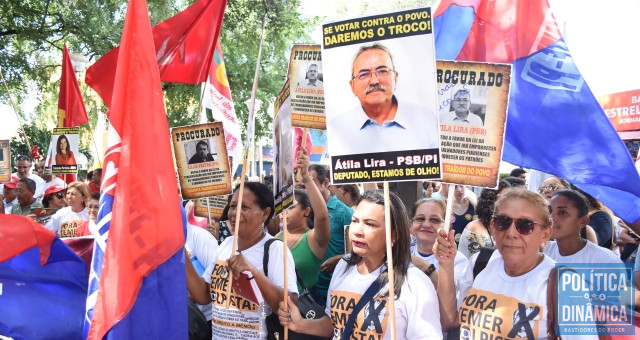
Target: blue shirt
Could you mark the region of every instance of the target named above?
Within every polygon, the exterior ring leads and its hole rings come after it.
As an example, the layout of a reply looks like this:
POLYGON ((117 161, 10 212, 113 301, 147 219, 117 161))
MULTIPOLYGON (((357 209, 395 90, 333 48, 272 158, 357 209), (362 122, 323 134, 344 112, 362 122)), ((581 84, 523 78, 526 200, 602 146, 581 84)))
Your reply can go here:
POLYGON ((380 124, 374 120, 369 118, 360 105, 350 111, 341 114, 329 121, 328 128, 328 149, 331 156, 394 151, 431 149, 439 147, 439 129, 438 118, 429 108, 400 101, 393 97, 398 106, 394 119, 380 124))

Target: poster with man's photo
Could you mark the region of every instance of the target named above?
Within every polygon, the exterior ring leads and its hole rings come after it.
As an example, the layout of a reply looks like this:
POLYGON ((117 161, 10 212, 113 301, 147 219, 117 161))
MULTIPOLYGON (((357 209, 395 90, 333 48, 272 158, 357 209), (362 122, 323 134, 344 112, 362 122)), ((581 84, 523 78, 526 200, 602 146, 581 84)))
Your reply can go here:
POLYGON ((291 112, 292 125, 295 126, 319 129, 326 129, 326 124, 324 100, 324 92, 321 49, 320 45, 294 45, 291 54, 288 75, 290 80, 291 112))
POLYGON ((510 84, 511 64, 500 64, 444 61, 437 61, 438 107, 440 122, 443 182, 462 184, 481 187, 496 188, 499 180, 499 167, 502 154, 510 84))
POLYGON ((231 178, 222 122, 209 123, 172 128, 171 133, 178 172, 182 198, 185 200, 231 193, 231 178))
POLYGON ((201 198, 195 200, 195 207, 194 214, 195 216, 212 218, 210 219, 214 220, 219 221, 225 208, 227 204, 229 195, 221 195, 217 196, 201 198))
POLYGON ((273 166, 274 170, 273 179, 273 188, 275 203, 275 214, 277 215, 285 209, 294 204, 294 197, 293 193, 294 187, 294 181, 293 166, 295 159, 293 153, 293 129, 291 123, 291 102, 289 94, 289 81, 287 81, 277 98, 274 107, 275 116, 273 122, 273 143, 274 161, 273 166))
POLYGON ((323 47, 322 52, 325 89, 325 107, 327 123, 328 149, 331 160, 332 183, 337 184, 347 183, 437 179, 441 178, 439 126, 437 108, 435 52, 431 11, 429 7, 323 24, 323 47))
POLYGON ((51 167, 53 174, 73 174, 77 173, 78 167, 78 163, 76 158, 79 153, 78 149, 79 141, 79 127, 70 127, 66 128, 54 128, 51 138, 47 154, 46 167, 51 167))
POLYGON ((11 175, 10 154, 10 140, 0 140, 0 183, 7 182, 11 181, 11 175))

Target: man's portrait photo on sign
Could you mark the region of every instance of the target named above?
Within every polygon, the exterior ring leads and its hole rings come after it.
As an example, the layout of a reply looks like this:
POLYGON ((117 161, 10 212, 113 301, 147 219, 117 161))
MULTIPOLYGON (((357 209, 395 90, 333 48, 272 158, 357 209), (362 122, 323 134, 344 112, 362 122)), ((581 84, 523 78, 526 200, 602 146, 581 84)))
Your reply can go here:
POLYGON ((445 123, 460 124, 480 127, 484 126, 484 121, 486 109, 486 96, 483 98, 472 98, 472 91, 466 86, 464 87, 456 88, 452 93, 451 101, 449 106, 447 106, 448 111, 440 113, 440 123, 445 123))
POLYGON ((210 146, 211 144, 208 139, 203 139, 198 141, 190 143, 185 143, 185 155, 191 155, 188 160, 188 164, 197 164, 199 163, 215 161, 217 157, 217 153, 215 151, 215 145, 212 151, 210 146))
POLYGON ((326 50, 324 63, 331 66, 331 76, 326 69, 328 85, 325 90, 329 149, 331 156, 394 151, 434 149, 439 148, 439 127, 436 113, 435 62, 427 57, 433 53, 424 36, 411 36, 402 38, 350 45, 326 50))
POLYGON ((323 88, 322 73, 321 67, 321 63, 315 62, 309 62, 307 65, 306 72, 304 72, 304 78, 298 82, 298 87, 321 88, 323 88))

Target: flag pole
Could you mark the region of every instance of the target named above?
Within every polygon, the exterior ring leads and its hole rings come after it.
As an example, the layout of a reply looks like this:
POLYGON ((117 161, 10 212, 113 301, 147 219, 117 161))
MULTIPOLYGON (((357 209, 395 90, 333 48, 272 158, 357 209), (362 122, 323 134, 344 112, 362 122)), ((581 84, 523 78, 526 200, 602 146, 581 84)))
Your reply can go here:
MULTIPOLYGON (((288 308, 288 274, 287 276, 288 264, 287 252, 288 244, 288 238, 287 215, 287 211, 286 209, 282 212, 283 230, 283 237, 284 249, 283 247, 284 267, 283 271, 284 273, 284 287, 283 291, 284 295, 284 309, 287 310, 288 308)), ((284 326, 284 340, 288 340, 288 326, 284 326)))
MULTIPOLYGON (((392 252, 391 221, 390 210, 389 189, 389 185, 387 181, 384 181, 383 191, 384 193, 385 222, 386 240, 387 269, 388 275, 388 285, 389 289, 388 300, 389 304, 388 305, 387 313, 389 317, 390 330, 391 340, 396 340, 396 334, 395 311, 394 302, 395 298, 394 277, 393 257, 392 252)), ((404 227, 403 225, 398 227, 404 227)))
POLYGON ((200 123, 201 116, 203 107, 203 102, 205 94, 210 84, 209 76, 211 72, 210 70, 211 66, 212 63, 215 57, 215 50, 217 46, 218 43, 219 45, 219 35, 218 37, 218 41, 216 44, 212 44, 211 57, 211 59, 207 68, 207 73, 208 75, 206 80, 205 81, 200 98, 198 110, 196 118, 196 124, 200 123))
MULTIPOLYGON (((260 67, 260 63, 266 23, 266 12, 263 18, 258 53, 256 63, 255 73, 250 102, 251 102, 248 118, 247 142, 243 159, 243 166, 239 191, 238 202, 238 206, 242 206, 242 201, 245 181, 248 165, 248 149, 254 136, 254 112, 260 67)), ((239 227, 238 223, 241 217, 241 209, 236 209, 236 223, 233 235, 232 255, 236 254, 238 242, 238 233, 239 227)), ((233 275, 229 275, 229 284, 226 291, 227 301, 227 309, 229 305, 233 275)))
POLYGON ((9 96, 10 102, 20 126, 20 128, 22 132, 29 151, 30 154, 32 149, 30 145, 29 140, 25 131, 21 120, 16 109, 13 98, 12 97, 7 85, 1 69, 0 70, 0 78, 1 78, 6 91, 8 96, 9 96))
MULTIPOLYGON (((445 201, 446 205, 445 219, 444 224, 444 230, 448 233, 450 229, 451 218, 452 212, 452 197, 454 196, 455 184, 450 184, 449 183, 447 200, 445 201)), ((449 240, 450 242, 453 240, 449 240)))

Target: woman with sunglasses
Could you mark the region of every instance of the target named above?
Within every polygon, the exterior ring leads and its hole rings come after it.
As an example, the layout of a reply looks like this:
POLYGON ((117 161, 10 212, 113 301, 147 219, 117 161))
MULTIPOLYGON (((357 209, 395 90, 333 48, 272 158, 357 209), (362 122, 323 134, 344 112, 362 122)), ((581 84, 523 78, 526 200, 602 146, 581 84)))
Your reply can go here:
POLYGON ((546 339, 548 329, 553 331, 553 325, 549 326, 549 317, 546 312, 555 306, 549 304, 547 298, 547 286, 555 261, 541 253, 540 249, 549 239, 552 232, 550 215, 546 201, 538 194, 523 189, 511 189, 497 201, 491 226, 496 242, 496 248, 486 264, 485 268, 474 277, 473 270, 479 255, 472 257, 463 277, 454 283, 454 256, 456 248, 453 231, 447 234, 442 228, 438 233, 436 256, 441 263, 438 278, 438 296, 445 312, 457 319, 460 325, 461 338, 469 339, 496 338, 513 338, 517 336, 528 339, 546 339), (460 291, 456 300, 456 287, 460 291))
POLYGON ((63 208, 67 206, 65 199, 65 191, 66 189, 60 186, 56 185, 52 185, 46 189, 45 194, 42 200, 42 203, 45 208, 55 209, 57 210, 63 208))
POLYGON ((542 184, 538 189, 538 191, 545 199, 550 200, 551 198, 557 191, 565 189, 571 189, 571 185, 566 179, 555 176, 550 176, 544 180, 542 184))
MULTIPOLYGON (((295 332, 336 339, 340 339, 343 332, 348 332, 349 339, 391 339, 390 328, 388 321, 390 313, 387 309, 389 296, 388 285, 388 270, 386 266, 386 250, 384 196, 380 190, 365 192, 355 209, 349 231, 353 247, 351 253, 341 259, 334 272, 329 288, 329 295, 327 299, 326 315, 319 319, 303 319, 295 305, 290 302, 287 310, 282 302, 278 314, 281 324, 295 332), (355 322, 351 331, 345 330, 347 321, 363 295, 374 282, 381 282, 380 286, 373 296, 355 316, 355 322)), ((420 270, 411 264, 410 239, 407 216, 402 201, 391 192, 389 198, 391 225, 395 299, 394 308, 397 339, 441 339, 442 335, 438 310, 435 306, 439 303, 433 285, 420 270)))
POLYGON ((552 241, 545 247, 544 253, 559 263, 621 263, 619 257, 609 250, 592 243, 581 237, 581 232, 589 222, 589 206, 587 198, 578 191, 570 190, 560 190, 554 194, 550 201, 549 205, 553 226, 552 241))
POLYGON ((83 222, 89 220, 88 211, 85 204, 89 196, 89 190, 87 185, 81 182, 77 181, 69 184, 66 191, 65 197, 68 206, 57 211, 46 224, 45 227, 55 232, 60 238, 69 237, 75 237, 78 226, 83 222))

